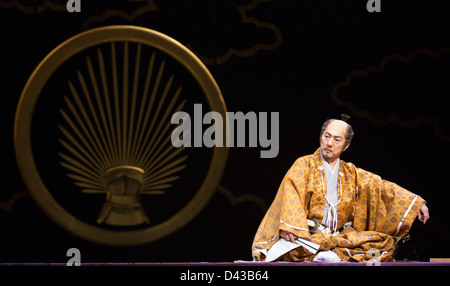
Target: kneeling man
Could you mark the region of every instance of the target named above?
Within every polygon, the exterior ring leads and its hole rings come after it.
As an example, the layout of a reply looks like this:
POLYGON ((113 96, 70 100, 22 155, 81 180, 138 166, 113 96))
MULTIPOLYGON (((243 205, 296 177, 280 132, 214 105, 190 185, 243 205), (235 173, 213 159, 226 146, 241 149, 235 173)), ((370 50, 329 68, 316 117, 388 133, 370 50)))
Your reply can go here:
POLYGON ((394 261, 392 256, 397 242, 410 228, 416 217, 425 224, 429 217, 428 210, 423 199, 407 190, 374 174, 356 167, 339 159, 340 155, 349 147, 353 134, 352 127, 344 120, 330 119, 323 124, 320 135, 320 147, 312 154, 297 159, 285 176, 271 205, 261 223, 255 236, 252 247, 253 261, 273 261, 277 260, 290 261, 394 261))

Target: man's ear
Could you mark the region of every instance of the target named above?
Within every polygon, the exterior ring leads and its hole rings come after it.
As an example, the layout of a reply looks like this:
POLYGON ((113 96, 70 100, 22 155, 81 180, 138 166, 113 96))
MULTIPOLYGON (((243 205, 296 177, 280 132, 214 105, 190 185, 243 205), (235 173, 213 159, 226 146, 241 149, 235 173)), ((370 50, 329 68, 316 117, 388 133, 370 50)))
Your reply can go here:
POLYGON ((343 152, 347 150, 350 145, 350 144, 349 142, 345 148, 344 146, 343 152))

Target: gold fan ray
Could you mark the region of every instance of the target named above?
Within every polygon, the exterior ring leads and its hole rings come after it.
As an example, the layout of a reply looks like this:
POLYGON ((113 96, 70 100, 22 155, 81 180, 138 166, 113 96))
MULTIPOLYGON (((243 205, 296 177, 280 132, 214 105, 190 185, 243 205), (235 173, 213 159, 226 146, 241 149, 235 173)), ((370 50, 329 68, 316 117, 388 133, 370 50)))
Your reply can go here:
POLYGON ((106 46, 97 48, 95 54, 86 57, 85 66, 78 69, 74 78, 68 81, 69 95, 64 96, 65 106, 60 110, 63 120, 60 129, 65 139, 59 139, 65 150, 59 154, 65 162, 61 163, 70 173, 69 177, 79 186, 90 186, 81 190, 87 193, 95 193, 97 189, 92 187, 105 186, 105 178, 107 171, 116 166, 134 166, 143 170, 142 194, 146 194, 147 188, 158 185, 160 190, 172 186, 166 182, 177 180, 178 176, 169 177, 185 167, 186 156, 176 159, 183 149, 177 149, 170 145, 170 115, 181 109, 185 102, 178 103, 182 88, 174 86, 174 74, 166 77, 165 60, 161 60, 158 68, 154 71, 158 61, 155 51, 150 51, 137 44, 126 42, 113 42, 106 46), (148 53, 148 65, 140 64, 148 53), (162 182, 156 182, 156 177, 162 182))

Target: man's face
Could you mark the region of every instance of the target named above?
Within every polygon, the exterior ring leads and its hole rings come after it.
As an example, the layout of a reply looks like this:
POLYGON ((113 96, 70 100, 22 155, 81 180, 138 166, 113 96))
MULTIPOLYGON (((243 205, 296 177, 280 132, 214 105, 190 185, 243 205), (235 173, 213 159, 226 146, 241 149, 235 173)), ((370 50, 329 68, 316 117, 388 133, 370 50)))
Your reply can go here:
POLYGON ((335 120, 331 122, 323 133, 320 139, 320 146, 322 155, 326 161, 331 162, 335 160, 340 157, 341 153, 347 149, 348 147, 345 142, 345 136, 347 127, 347 123, 339 120, 335 120))

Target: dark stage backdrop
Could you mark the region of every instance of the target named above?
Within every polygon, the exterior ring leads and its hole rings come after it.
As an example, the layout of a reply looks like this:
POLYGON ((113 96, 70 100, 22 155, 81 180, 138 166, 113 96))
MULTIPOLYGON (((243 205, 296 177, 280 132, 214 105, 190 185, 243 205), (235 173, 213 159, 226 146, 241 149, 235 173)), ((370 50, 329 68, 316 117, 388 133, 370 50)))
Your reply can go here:
MULTIPOLYGON (((341 158, 406 188, 426 199, 431 218, 425 226, 416 221, 410 232, 411 240, 399 246, 396 258, 428 261, 430 257, 449 257, 450 227, 448 217, 450 158, 450 36, 448 21, 449 1, 395 1, 381 0, 381 12, 368 12, 365 0, 294 1, 282 0, 141 0, 101 1, 81 0, 81 12, 68 13, 65 0, 0 0, 0 120, 1 144, 0 201, 0 262, 64 262, 68 260, 66 253, 69 248, 79 248, 82 262, 234 261, 251 259, 251 244, 259 223, 271 202, 286 171, 298 157, 312 153, 317 149, 321 124, 327 119, 347 113, 356 135, 350 147, 341 158), (274 158, 260 158, 260 147, 231 148, 220 185, 206 206, 195 218, 180 229, 161 239, 141 246, 119 247, 101 245, 87 241, 67 232, 49 218, 37 205, 27 190, 18 168, 14 152, 14 118, 20 95, 30 75, 42 59, 55 47, 72 36, 94 28, 117 24, 140 26, 153 29, 168 35, 185 45, 203 61, 219 85, 229 112, 279 112, 279 154, 274 158)), ((41 122, 43 136, 48 132, 41 122)), ((47 170, 47 177, 51 179, 51 170, 47 170)))

